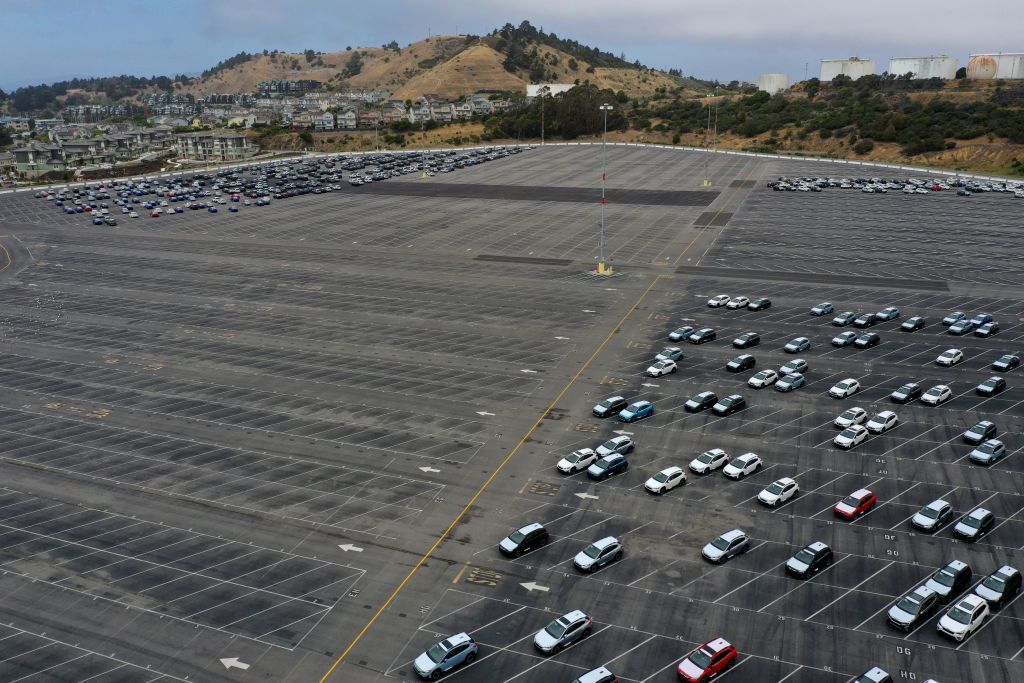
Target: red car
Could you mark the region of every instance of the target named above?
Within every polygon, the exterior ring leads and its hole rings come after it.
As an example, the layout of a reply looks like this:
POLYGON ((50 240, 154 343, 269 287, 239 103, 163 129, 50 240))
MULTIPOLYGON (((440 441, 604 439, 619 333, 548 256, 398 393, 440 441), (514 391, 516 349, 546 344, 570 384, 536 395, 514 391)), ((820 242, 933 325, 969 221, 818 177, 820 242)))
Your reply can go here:
POLYGON ((723 672, 735 663, 738 658, 738 650, 723 638, 719 637, 694 650, 681 661, 677 668, 678 677, 683 681, 691 683, 700 683, 707 681, 723 672))
POLYGON ((837 504, 834 509, 835 515, 844 519, 852 520, 868 512, 877 502, 877 496, 866 489, 861 489, 852 493, 837 504))

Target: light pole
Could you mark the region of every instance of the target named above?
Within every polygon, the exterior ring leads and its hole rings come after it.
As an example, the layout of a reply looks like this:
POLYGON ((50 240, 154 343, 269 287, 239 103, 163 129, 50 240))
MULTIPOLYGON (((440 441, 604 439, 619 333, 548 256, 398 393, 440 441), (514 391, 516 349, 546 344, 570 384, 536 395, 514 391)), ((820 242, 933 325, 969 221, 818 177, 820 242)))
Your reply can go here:
POLYGON ((606 174, 607 168, 606 142, 607 132, 607 113, 613 109, 612 105, 606 103, 599 106, 603 114, 604 123, 603 128, 602 151, 602 181, 601 212, 599 251, 599 259, 597 273, 601 275, 611 274, 611 268, 606 268, 605 261, 605 253, 604 249, 605 237, 606 174))
POLYGON ((708 122, 705 137, 706 153, 704 156, 704 177, 703 186, 708 187, 712 185, 708 174, 708 161, 711 153, 710 146, 711 122, 711 103, 709 100, 708 105, 708 122))

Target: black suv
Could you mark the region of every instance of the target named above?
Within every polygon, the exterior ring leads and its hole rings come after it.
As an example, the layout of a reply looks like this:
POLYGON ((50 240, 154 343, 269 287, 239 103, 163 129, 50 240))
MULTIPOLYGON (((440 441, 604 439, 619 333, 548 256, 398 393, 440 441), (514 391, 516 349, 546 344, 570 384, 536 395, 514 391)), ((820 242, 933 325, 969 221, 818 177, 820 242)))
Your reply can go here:
POLYGON ((712 341, 716 339, 716 332, 710 328, 704 328, 693 333, 688 339, 689 342, 695 344, 701 344, 712 341))
POLYGON ((833 550, 823 542, 818 541, 810 544, 795 554, 786 564, 786 572, 794 577, 803 579, 812 576, 833 563, 833 550))
POLYGON ((760 344, 760 336, 754 332, 746 332, 734 339, 733 344, 734 348, 743 349, 760 344))
POLYGON ((547 544, 550 539, 548 531, 540 523, 534 523, 525 526, 511 533, 499 543, 499 548, 502 553, 511 557, 516 557, 547 544))
POLYGON ((743 409, 746 407, 746 401, 741 395, 731 395, 721 399, 712 409, 715 414, 722 416, 730 415, 743 409))
POLYGON ((600 403, 593 408, 592 413, 597 417, 601 418, 616 415, 629 404, 627 399, 621 396, 613 396, 600 403))
POLYGON ((905 404, 921 398, 922 392, 920 385, 916 383, 909 383, 902 386, 890 394, 890 398, 894 403, 905 404))
POLYGON ((923 584, 901 598, 888 611, 888 622, 901 631, 909 632, 928 619, 938 608, 940 604, 938 593, 923 584))
POLYGON ((771 307, 771 300, 767 298, 759 298, 749 302, 747 306, 748 310, 754 311, 758 311, 767 309, 771 307))
POLYGON ((969 564, 959 560, 953 560, 933 574, 927 581, 925 585, 937 593, 941 602, 947 604, 964 591, 971 583, 973 574, 969 564))
POLYGON ((726 366, 727 371, 735 373, 743 371, 755 367, 757 361, 753 355, 745 354, 732 359, 726 366))
POLYGON ((996 437, 997 433, 997 428, 995 424, 986 420, 978 423, 964 433, 963 437, 966 442, 973 444, 980 444, 985 441, 996 437))
POLYGON ((857 348, 870 348, 876 346, 880 343, 880 336, 876 333, 867 333, 858 337, 854 342, 854 346, 857 348))
POLYGON ((866 313, 854 318, 853 325, 858 328, 866 328, 874 326, 878 321, 876 315, 873 313, 866 313))

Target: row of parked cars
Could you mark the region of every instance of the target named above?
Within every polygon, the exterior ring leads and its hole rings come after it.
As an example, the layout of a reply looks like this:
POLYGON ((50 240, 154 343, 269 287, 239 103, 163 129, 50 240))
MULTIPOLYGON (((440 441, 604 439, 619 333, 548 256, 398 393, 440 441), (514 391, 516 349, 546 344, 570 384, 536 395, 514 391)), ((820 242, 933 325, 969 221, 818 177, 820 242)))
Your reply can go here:
POLYGON ((970 196, 977 193, 1006 193, 1017 198, 1024 198, 1024 183, 1013 181, 1000 182, 955 178, 934 179, 910 178, 905 179, 876 177, 868 178, 800 177, 793 178, 781 177, 776 180, 768 181, 767 187, 776 191, 820 192, 828 188, 852 189, 871 194, 883 194, 897 190, 905 194, 927 195, 936 192, 955 190, 958 196, 970 196))

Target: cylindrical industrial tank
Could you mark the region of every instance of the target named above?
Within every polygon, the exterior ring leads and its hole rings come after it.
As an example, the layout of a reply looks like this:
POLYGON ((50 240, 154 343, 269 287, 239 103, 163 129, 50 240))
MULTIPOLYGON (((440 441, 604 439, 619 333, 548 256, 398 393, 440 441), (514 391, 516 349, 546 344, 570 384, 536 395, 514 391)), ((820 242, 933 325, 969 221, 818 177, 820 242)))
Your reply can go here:
POLYGON ((862 59, 856 57, 852 57, 847 59, 825 59, 821 60, 820 81, 830 81, 840 74, 845 75, 855 80, 863 76, 875 73, 875 64, 872 60, 862 59))
POLYGON ((758 89, 773 95, 786 89, 790 86, 790 81, 788 75, 784 73, 767 73, 761 75, 758 80, 758 89))
POLYGON ((967 74, 969 78, 978 79, 1024 79, 1024 53, 990 53, 986 54, 972 54, 968 63, 967 74))
POLYGON ((957 68, 957 62, 955 58, 951 58, 945 55, 938 56, 897 58, 890 59, 888 73, 899 77, 911 72, 914 79, 939 78, 949 80, 954 79, 957 68))

